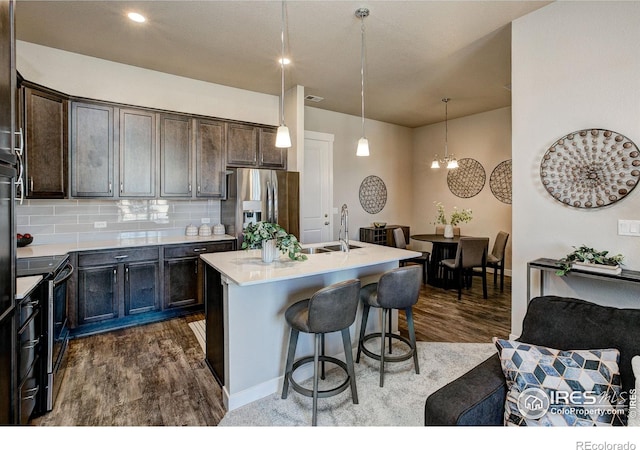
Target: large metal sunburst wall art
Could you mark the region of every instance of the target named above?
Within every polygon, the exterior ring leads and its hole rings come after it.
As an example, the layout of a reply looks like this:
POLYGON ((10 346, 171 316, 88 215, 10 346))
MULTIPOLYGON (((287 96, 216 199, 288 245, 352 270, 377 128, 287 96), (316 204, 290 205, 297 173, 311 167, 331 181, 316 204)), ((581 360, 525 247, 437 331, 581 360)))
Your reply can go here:
POLYGON ((585 129, 570 133, 557 140, 544 154, 540 166, 540 177, 545 190, 556 200, 570 207, 591 209, 608 206, 626 197, 636 186, 640 177, 640 153, 636 145, 624 135, 613 131, 602 129, 585 129))

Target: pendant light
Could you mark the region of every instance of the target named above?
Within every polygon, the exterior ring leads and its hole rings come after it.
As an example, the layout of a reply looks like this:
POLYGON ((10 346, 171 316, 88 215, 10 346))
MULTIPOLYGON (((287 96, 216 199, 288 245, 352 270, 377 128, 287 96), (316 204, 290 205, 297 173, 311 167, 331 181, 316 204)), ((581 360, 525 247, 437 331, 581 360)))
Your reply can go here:
POLYGON ((288 127, 285 125, 284 114, 284 99, 285 91, 284 76, 285 54, 284 34, 285 28, 285 4, 283 0, 281 8, 281 57, 280 61, 281 71, 281 85, 280 108, 280 124, 277 130, 275 146, 279 148, 291 148, 291 140, 288 127))
POLYGON ((442 165, 449 169, 453 169, 458 168, 458 163, 456 159, 453 154, 449 155, 448 152, 448 103, 450 100, 450 98, 443 98, 442 100, 445 104, 445 145, 444 156, 442 159, 438 159, 438 155, 436 154, 431 166, 432 169, 438 169, 442 165))
POLYGON ((368 140, 365 136, 365 117, 364 112, 365 108, 364 91, 364 76, 365 54, 365 35, 364 18, 369 17, 369 9, 365 8, 360 8, 355 11, 355 16, 361 19, 361 98, 362 136, 358 142, 356 154, 358 156, 369 156, 369 147, 368 140))

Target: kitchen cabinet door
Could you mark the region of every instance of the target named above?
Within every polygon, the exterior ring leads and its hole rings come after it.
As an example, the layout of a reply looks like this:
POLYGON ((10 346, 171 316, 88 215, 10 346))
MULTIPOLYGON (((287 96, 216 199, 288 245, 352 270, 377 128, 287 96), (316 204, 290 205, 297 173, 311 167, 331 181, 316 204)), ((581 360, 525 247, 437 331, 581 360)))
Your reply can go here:
POLYGON ((202 291, 200 287, 201 283, 199 275, 201 270, 199 261, 199 257, 165 260, 164 267, 165 291, 164 308, 166 309, 198 304, 202 304, 202 291))
POLYGON ((143 313, 158 310, 160 304, 159 264, 157 260, 153 262, 135 263, 124 265, 125 277, 125 314, 130 315, 143 313))
POLYGON ((106 105, 72 102, 71 109, 71 197, 114 197, 114 107, 106 105))
POLYGON ((191 149, 191 128, 192 120, 187 116, 161 115, 160 120, 160 197, 191 197, 192 193, 191 168, 192 164, 191 149))
POLYGON ((25 185, 27 198, 66 198, 68 193, 68 99, 63 95, 26 86, 23 90, 24 94, 25 158, 25 185))
POLYGON ((269 128, 261 128, 259 134, 259 163, 260 167, 279 169, 286 169, 287 163, 287 148, 279 148, 275 146, 277 130, 269 128))
POLYGON ((197 186, 196 197, 222 197, 225 193, 225 184, 226 180, 225 173, 226 168, 225 155, 226 157, 225 148, 226 128, 225 123, 221 122, 202 119, 196 120, 196 178, 197 186))
POLYGON ((156 197, 156 151, 157 147, 156 138, 156 116, 154 112, 138 109, 121 109, 119 123, 120 131, 119 135, 120 175, 120 197, 156 197))
POLYGON ((117 318, 119 313, 118 290, 118 265, 111 265, 107 266, 102 266, 82 268, 78 268, 78 324, 83 324, 117 318))
POLYGON ((258 130, 255 126, 233 123, 228 123, 227 150, 227 164, 232 166, 251 167, 257 166, 258 138, 258 130))

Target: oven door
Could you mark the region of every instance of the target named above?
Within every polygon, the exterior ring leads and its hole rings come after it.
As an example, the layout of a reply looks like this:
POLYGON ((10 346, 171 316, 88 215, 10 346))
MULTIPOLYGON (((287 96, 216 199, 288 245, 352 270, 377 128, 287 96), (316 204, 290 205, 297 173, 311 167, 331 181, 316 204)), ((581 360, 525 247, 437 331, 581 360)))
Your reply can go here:
POLYGON ((48 335, 48 347, 47 370, 48 374, 47 389, 47 412, 52 409, 57 395, 57 391, 62 377, 56 373, 64 369, 63 365, 64 355, 69 337, 69 332, 67 326, 67 282, 74 272, 73 267, 68 261, 62 270, 58 272, 54 279, 49 281, 48 335))

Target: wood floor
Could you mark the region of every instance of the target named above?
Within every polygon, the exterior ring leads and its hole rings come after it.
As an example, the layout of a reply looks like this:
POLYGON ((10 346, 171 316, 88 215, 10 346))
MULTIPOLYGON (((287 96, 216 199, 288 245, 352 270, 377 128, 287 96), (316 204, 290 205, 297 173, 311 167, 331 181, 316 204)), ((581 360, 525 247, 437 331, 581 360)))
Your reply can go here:
MULTIPOLYGON (((32 421, 33 426, 215 426, 225 414, 221 390, 204 362, 204 353, 187 323, 205 318, 203 314, 196 314, 188 317, 72 340, 69 347, 69 363, 54 411, 32 421)), ((463 293, 462 299, 458 302, 456 292, 426 286, 422 288, 419 301, 413 308, 417 340, 447 342, 489 342, 493 336, 508 337, 510 326, 511 279, 506 276, 504 294, 489 282, 489 299, 483 299, 480 280, 474 280, 472 289, 463 293)), ((399 320, 401 333, 406 335, 406 325, 403 312, 399 320)))

